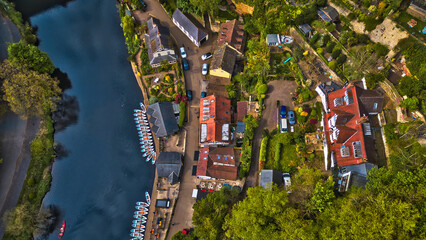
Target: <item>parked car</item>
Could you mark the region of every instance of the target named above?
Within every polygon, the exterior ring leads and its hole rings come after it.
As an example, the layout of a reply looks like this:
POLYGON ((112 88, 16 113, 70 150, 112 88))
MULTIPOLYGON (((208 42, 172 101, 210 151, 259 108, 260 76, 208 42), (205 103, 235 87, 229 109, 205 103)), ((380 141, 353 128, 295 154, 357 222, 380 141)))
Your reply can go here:
POLYGON ((280 117, 282 118, 286 118, 286 106, 282 105, 280 109, 280 117))
POLYGON ((158 78, 159 77, 155 78, 154 83, 157 83, 161 80, 158 78))
POLYGON ((288 132, 287 123, 287 119, 285 118, 281 118, 280 123, 280 132, 283 133, 288 132))
POLYGON ((212 57, 212 53, 209 52, 201 56, 201 58, 203 61, 208 59, 212 57))
POLYGON ((201 92, 201 98, 203 98, 207 96, 207 93, 205 92, 201 92))
POLYGON ((295 112, 291 110, 291 111, 288 112, 289 116, 289 122, 291 125, 295 124, 295 112))
POLYGON ((202 75, 205 75, 203 76, 207 75, 208 71, 208 64, 206 63, 205 62, 202 66, 202 75))
POLYGON ((282 175, 283 177, 284 185, 285 189, 289 192, 287 193, 291 193, 291 190, 290 192, 289 188, 291 185, 291 178, 289 173, 283 173, 282 175))
POLYGON ((187 90, 186 94, 187 96, 189 101, 193 100, 192 99, 192 91, 191 90, 187 90))
POLYGON ((185 51, 185 48, 183 47, 180 48, 181 57, 184 59, 188 56, 187 55, 185 51))
POLYGON ((184 58, 183 60, 182 58, 182 62, 184 70, 189 70, 189 64, 188 60, 184 58))

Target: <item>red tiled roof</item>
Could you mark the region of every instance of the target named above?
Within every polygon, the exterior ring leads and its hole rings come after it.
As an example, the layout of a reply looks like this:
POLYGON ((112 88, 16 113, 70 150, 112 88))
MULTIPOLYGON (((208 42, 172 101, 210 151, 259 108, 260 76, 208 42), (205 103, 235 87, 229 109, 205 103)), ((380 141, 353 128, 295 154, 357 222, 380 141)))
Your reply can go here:
POLYGON ((248 113, 248 101, 239 101, 241 102, 237 102, 237 120, 238 122, 242 122, 244 119, 244 118, 248 113))
POLYGON ((347 87, 335 91, 328 94, 328 105, 331 111, 325 115, 325 127, 327 140, 330 142, 333 131, 331 128, 329 120, 335 117, 335 129, 338 129, 337 139, 333 140, 330 146, 330 151, 334 151, 337 166, 343 166, 362 163, 367 161, 367 157, 364 132, 361 122, 361 108, 357 88, 359 88, 349 84, 347 87), (355 157, 353 143, 360 142, 361 152, 362 155, 355 157), (348 97, 352 96, 352 104, 347 105, 344 99, 345 93, 348 89, 348 97), (343 147, 348 150, 349 156, 342 156, 341 148, 343 147), (342 98, 341 105, 335 106, 335 98, 342 98))
MULTIPOLYGON (((211 95, 200 99, 200 145, 205 144, 211 142, 229 142, 229 140, 226 141, 222 139, 222 129, 225 124, 230 124, 231 120, 231 104, 230 100, 222 96, 211 95), (206 124, 207 131, 207 135, 205 141, 201 142, 201 137, 202 125, 206 124)), ((229 137, 229 131, 228 134, 229 137)))
POLYGON ((227 43, 241 53, 243 52, 243 46, 244 38, 243 40, 244 33, 243 29, 244 29, 243 25, 237 20, 231 20, 233 21, 229 21, 222 24, 219 32, 218 41, 218 46, 220 46, 226 43, 227 43))
POLYGON ((218 179, 237 180, 237 167, 235 164, 234 151, 232 147, 212 148, 205 147, 200 149, 200 156, 197 167, 197 176, 206 176, 218 179))

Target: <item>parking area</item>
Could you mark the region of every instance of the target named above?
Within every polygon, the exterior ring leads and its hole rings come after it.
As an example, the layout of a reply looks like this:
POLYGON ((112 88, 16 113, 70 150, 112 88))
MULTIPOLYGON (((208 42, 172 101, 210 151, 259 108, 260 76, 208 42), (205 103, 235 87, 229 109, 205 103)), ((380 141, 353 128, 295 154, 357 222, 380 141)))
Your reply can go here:
POLYGON ((265 108, 263 112, 263 115, 259 123, 259 127, 261 127, 261 129, 265 129, 272 130, 277 127, 278 115, 277 101, 279 101, 280 105, 284 105, 287 107, 287 111, 294 109, 294 105, 292 99, 291 100, 292 95, 296 90, 297 85, 295 81, 289 81, 277 80, 268 83, 268 93, 265 99, 265 108))

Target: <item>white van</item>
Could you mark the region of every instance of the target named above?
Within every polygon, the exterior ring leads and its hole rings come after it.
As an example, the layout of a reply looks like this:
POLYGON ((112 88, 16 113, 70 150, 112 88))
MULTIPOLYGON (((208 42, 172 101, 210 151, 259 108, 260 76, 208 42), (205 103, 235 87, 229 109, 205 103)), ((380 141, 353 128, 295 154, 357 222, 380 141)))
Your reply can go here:
POLYGON ((281 118, 280 125, 280 132, 283 133, 287 132, 288 131, 287 124, 287 119, 285 118, 281 118))

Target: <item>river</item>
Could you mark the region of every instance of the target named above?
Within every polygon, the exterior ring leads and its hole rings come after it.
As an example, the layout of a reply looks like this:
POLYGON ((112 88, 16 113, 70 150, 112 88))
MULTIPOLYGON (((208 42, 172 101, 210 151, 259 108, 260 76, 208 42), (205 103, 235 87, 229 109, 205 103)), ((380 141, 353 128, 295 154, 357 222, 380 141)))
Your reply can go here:
MULTIPOLYGON (((133 110, 143 98, 127 58, 127 52, 114 0, 76 0, 68 3, 66 7, 58 6, 30 17, 32 25, 38 27, 37 35, 40 40, 40 49, 48 53, 55 65, 67 74, 73 86, 65 93, 76 97, 79 105, 78 122, 55 134, 55 140, 63 145, 70 153, 54 163, 52 172, 53 178, 51 189, 43 201, 44 205, 54 204, 61 211, 60 222, 65 219, 67 223, 64 239, 128 239, 133 215, 135 202, 145 200, 144 193, 152 188, 154 172, 154 167, 143 160, 139 150, 138 138, 133 118, 133 110)), ((48 239, 57 239, 57 230, 50 235, 48 239)))

